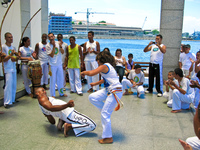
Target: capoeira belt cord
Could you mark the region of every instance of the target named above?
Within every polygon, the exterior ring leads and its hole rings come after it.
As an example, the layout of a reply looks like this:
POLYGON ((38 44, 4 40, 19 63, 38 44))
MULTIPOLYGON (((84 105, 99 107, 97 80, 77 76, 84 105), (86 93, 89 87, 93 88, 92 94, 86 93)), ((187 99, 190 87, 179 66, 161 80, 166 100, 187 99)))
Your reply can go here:
POLYGON ((121 106, 122 108, 124 104, 123 103, 116 94, 117 93, 119 93, 123 91, 121 90, 113 90, 107 95, 110 96, 108 95, 113 94, 114 95, 116 102, 117 100, 117 105, 115 109, 115 111, 118 111, 120 108, 120 104, 121 102, 121 106))

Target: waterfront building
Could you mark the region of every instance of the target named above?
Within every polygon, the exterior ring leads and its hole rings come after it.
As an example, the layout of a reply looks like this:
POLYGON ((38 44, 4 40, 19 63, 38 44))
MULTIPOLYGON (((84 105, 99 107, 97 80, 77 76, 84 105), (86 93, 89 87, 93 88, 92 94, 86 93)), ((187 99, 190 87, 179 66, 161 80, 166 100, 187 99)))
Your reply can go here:
MULTIPOLYGON (((102 35, 119 36, 134 36, 143 35, 143 32, 141 28, 137 27, 127 27, 113 26, 91 25, 90 27, 89 25, 89 30, 93 31, 95 35, 102 35)), ((72 31, 73 34, 77 34, 86 33, 87 27, 86 25, 72 25, 73 30, 72 31)))
POLYGON ((50 13, 49 22, 48 31, 49 33, 60 34, 58 33, 64 34, 62 35, 68 34, 72 32, 72 17, 70 16, 66 16, 63 14, 56 14, 50 13))

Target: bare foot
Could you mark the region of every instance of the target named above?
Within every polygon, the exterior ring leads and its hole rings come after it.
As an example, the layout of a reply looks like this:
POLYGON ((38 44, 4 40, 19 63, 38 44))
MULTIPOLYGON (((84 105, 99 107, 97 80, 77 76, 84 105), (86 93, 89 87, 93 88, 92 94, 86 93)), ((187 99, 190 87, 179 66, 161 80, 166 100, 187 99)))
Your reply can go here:
POLYGON ((67 97, 69 95, 65 94, 61 96, 59 97, 67 97))
POLYGON ((179 110, 172 110, 171 113, 177 113, 183 111, 181 109, 179 110))
POLYGON ((33 98, 33 94, 29 94, 30 97, 33 98))
POLYGON ((123 95, 129 95, 129 92, 124 92, 123 95))
POLYGON ((109 144, 113 143, 113 138, 112 137, 110 138, 106 138, 98 140, 99 143, 104 144, 109 144))
POLYGON ((93 89, 91 88, 86 92, 90 93, 93 92, 93 89))
POLYGON ((72 125, 67 123, 64 123, 64 136, 67 137, 68 135, 69 130, 72 129, 72 125))
POLYGON ((65 122, 63 120, 59 119, 57 126, 57 128, 60 132, 62 129, 62 127, 65 122))

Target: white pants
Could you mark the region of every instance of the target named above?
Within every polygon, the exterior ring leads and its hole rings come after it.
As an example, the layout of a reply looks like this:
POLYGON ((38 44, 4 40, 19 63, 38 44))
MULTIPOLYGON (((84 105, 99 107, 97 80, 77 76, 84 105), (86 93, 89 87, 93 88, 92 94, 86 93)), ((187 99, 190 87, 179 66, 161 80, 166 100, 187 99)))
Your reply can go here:
POLYGON ((186 139, 186 141, 193 149, 194 150, 200 150, 200 141, 198 137, 196 135, 195 137, 191 137, 186 139))
POLYGON ((173 90, 173 96, 172 94, 173 99, 172 106, 172 110, 188 109, 194 98, 194 91, 193 93, 188 95, 188 94, 183 95, 182 93, 181 93, 176 89, 173 90))
MULTIPOLYGON (((63 87, 67 86, 66 85, 66 71, 67 70, 63 69, 63 87)), ((64 64, 61 65, 64 66, 64 64)))
POLYGON ((67 118, 66 122, 72 124, 72 127, 74 132, 77 137, 84 134, 94 130, 96 127, 96 125, 94 121, 85 115, 84 115, 80 113, 75 110, 67 117, 67 118))
POLYGON ((199 98, 200 90, 198 88, 194 88, 195 96, 193 103, 194 107, 197 108, 199 103, 199 100, 200 96, 199 98))
POLYGON ((10 105, 14 103, 12 102, 15 102, 16 91, 17 83, 17 77, 16 72, 11 72, 9 73, 5 73, 5 77, 6 83, 4 91, 4 105, 8 104, 10 105))
POLYGON ((41 65, 42 71, 42 75, 43 73, 41 80, 41 85, 45 85, 43 84, 47 85, 48 83, 48 74, 49 70, 48 66, 49 68, 48 63, 44 63, 41 65))
MULTIPOLYGON (((98 63, 95 61, 85 61, 86 72, 87 71, 93 70, 97 68, 98 68, 98 63)), ((99 80, 99 74, 96 75, 91 77, 92 76, 87 76, 87 79, 88 89, 92 88, 90 84, 90 83, 94 82, 98 82, 99 80)), ((95 85, 97 86, 93 86, 93 90, 99 90, 99 85, 95 85)))
POLYGON ((71 91, 76 92, 79 94, 83 93, 82 92, 82 86, 80 78, 80 69, 78 68, 73 68, 75 69, 69 68, 68 69, 69 79, 70 83, 71 91))
POLYGON ((51 66, 52 77, 51 75, 50 78, 50 96, 54 96, 55 98, 55 84, 57 83, 59 94, 61 96, 65 95, 63 93, 63 70, 62 65, 59 66, 51 66))
MULTIPOLYGON (((113 111, 116 106, 117 102, 113 94, 107 95, 108 93, 109 92, 105 89, 101 89, 89 95, 89 101, 100 110, 101 114, 101 118, 102 124, 103 129, 102 138, 108 138, 112 137, 111 119, 111 115, 113 111)), ((120 92, 115 94, 121 99, 122 95, 122 92, 120 92)))
POLYGON ((167 106, 171 108, 172 106, 173 99, 172 98, 173 90, 169 89, 169 92, 165 91, 163 94, 163 97, 167 99, 168 100, 167 105, 167 106))
POLYGON ((132 87, 134 85, 127 79, 123 79, 122 82, 123 90, 130 88, 138 89, 137 90, 137 91, 139 98, 141 94, 144 94, 144 90, 143 85, 132 87))
POLYGON ((28 65, 22 65, 21 69, 22 67, 22 74, 25 88, 27 93, 30 94, 31 94, 31 88, 29 86, 31 85, 31 81, 32 80, 28 79, 27 75, 28 69, 28 65))
POLYGON ((183 74, 185 77, 189 75, 189 70, 182 69, 183 73, 183 74))

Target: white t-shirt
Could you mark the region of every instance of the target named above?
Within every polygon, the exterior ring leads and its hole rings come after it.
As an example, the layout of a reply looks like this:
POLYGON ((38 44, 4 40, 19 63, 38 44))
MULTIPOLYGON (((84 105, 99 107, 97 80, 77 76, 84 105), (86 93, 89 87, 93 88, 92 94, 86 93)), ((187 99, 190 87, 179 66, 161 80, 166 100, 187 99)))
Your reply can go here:
MULTIPOLYGON (((88 51, 88 49, 92 50, 97 51, 97 45, 95 40, 93 43, 91 43, 88 41, 87 40, 86 47, 86 51, 88 51)), ((96 54, 94 53, 88 53, 85 57, 84 61, 96 61, 96 54)))
MULTIPOLYGON (((159 46, 153 45, 152 45, 150 57, 150 63, 157 64, 159 64, 163 62, 163 55, 164 55, 160 50, 158 47, 159 46)), ((161 47, 165 44, 161 44, 160 47, 161 47)))
MULTIPOLYGON (((16 72, 16 62, 12 62, 10 58, 7 62, 4 62, 4 71, 5 73, 16 72)), ((12 46, 12 44, 9 48, 6 44, 3 44, 2 47, 2 52, 6 54, 7 57, 12 51, 13 50, 17 51, 16 50, 15 47, 12 46)))
MULTIPOLYGON (((58 41, 55 41, 55 53, 53 57, 49 56, 49 62, 51 66, 57 66, 62 65, 62 54, 61 54, 59 45, 58 41)), ((47 52, 48 56, 52 51, 53 49, 53 45, 49 43, 46 45, 47 52)))
POLYGON ((128 78, 129 79, 131 79, 137 83, 139 83, 143 82, 143 84, 145 80, 144 75, 144 73, 142 71, 138 74, 136 74, 135 69, 133 70, 131 70, 129 75, 128 78))
POLYGON ((189 95, 190 94, 194 94, 194 92, 192 91, 194 91, 190 86, 190 82, 188 78, 183 77, 180 83, 180 84, 179 86, 178 80, 174 80, 175 84, 176 84, 181 88, 187 92, 185 93, 189 95))
MULTIPOLYGON (((19 50, 21 53, 21 57, 32 57, 32 53, 35 51, 29 46, 30 47, 26 47, 22 46, 22 48, 21 46, 19 50)), ((23 61, 27 61, 28 63, 28 60, 21 60, 23 61)))
POLYGON ((64 53, 62 55, 62 64, 64 64, 66 55, 66 50, 68 45, 66 44, 68 43, 63 42, 62 47, 64 51, 64 53))
POLYGON ((122 87, 121 83, 119 81, 119 76, 118 78, 116 70, 113 68, 113 66, 108 63, 106 63, 102 65, 106 65, 108 68, 109 69, 107 73, 102 73, 102 72, 100 73, 102 77, 104 80, 104 84, 107 90, 109 91, 117 87, 122 87))
POLYGON ((195 61, 196 59, 196 57, 193 53, 189 52, 190 53, 185 54, 187 53, 181 53, 179 57, 179 62, 183 63, 182 64, 182 69, 187 70, 189 70, 190 67, 192 63, 191 64, 190 58, 195 61))
POLYGON ((49 57, 47 53, 46 46, 48 44, 42 44, 40 41, 39 44, 39 48, 38 57, 40 61, 41 65, 48 62, 48 59, 49 57))
MULTIPOLYGON (((118 57, 114 56, 115 60, 117 60, 123 62, 122 55, 121 58, 116 58, 118 57)), ((124 67, 122 63, 116 62, 116 66, 124 67)))
MULTIPOLYGON (((67 118, 71 113, 72 112, 74 111, 74 107, 69 107, 60 111, 57 111, 53 112, 46 109, 42 106, 39 104, 41 111, 42 109, 43 114, 48 115, 53 115, 51 116, 57 117, 61 119, 66 122, 69 122, 67 118)), ((49 100, 52 105, 62 105, 66 104, 66 102, 58 99, 52 98, 54 97, 49 97, 49 100)))

